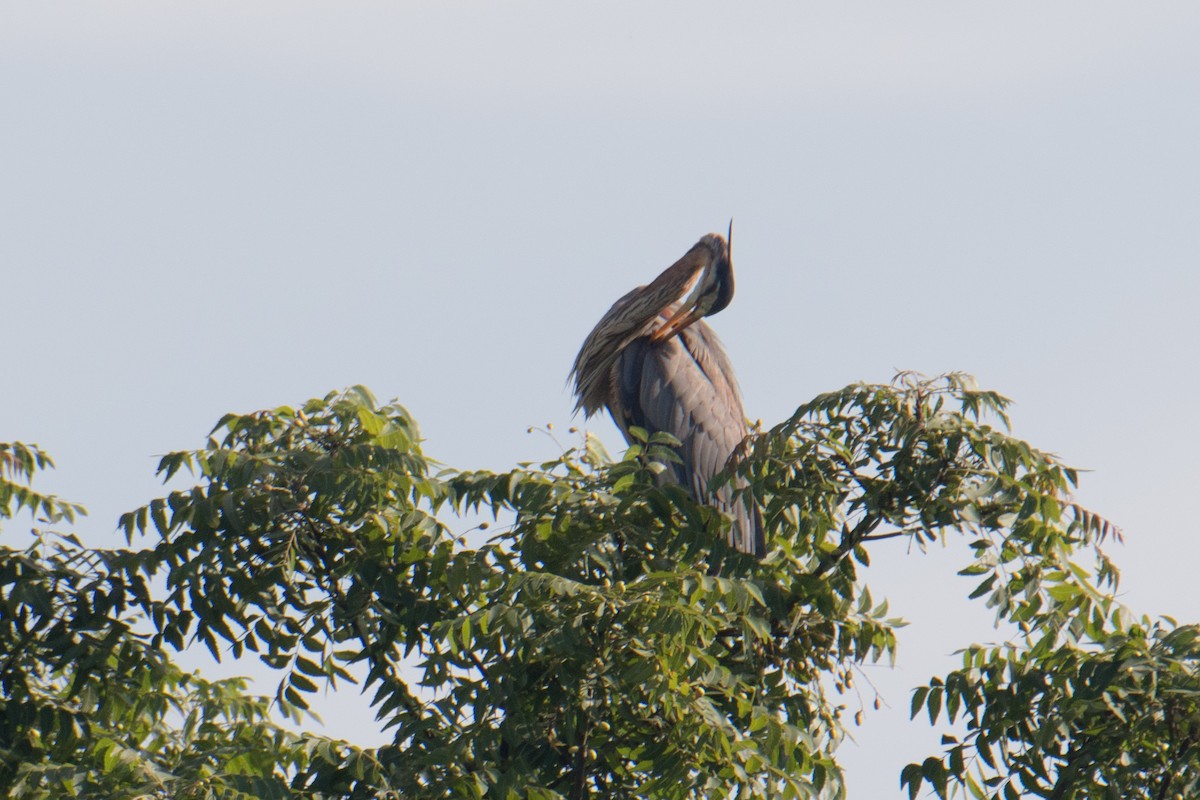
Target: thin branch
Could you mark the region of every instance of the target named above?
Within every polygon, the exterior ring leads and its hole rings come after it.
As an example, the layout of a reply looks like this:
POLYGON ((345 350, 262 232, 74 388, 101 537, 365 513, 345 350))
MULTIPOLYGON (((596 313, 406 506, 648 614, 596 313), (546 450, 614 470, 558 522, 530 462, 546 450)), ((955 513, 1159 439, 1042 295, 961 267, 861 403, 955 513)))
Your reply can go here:
POLYGON ((903 536, 910 536, 922 530, 918 528, 908 528, 888 533, 867 535, 862 537, 859 542, 878 541, 895 538, 903 536))
POLYGON ((867 513, 859 522, 854 529, 844 536, 841 545, 831 554, 823 558, 820 563, 808 576, 815 578, 821 576, 833 568, 848 553, 864 540, 879 525, 884 521, 883 517, 867 513))
POLYGON ((1068 755, 1066 764, 1059 772, 1049 800, 1063 800, 1070 797, 1075 783, 1076 775, 1080 772, 1081 766, 1086 757, 1090 756, 1093 748, 1091 744, 1085 741, 1084 745, 1073 749, 1068 755))
MULTIPOLYGON (((479 659, 473 651, 465 647, 459 651, 468 655, 473 665, 477 670, 488 686, 489 690, 493 690, 495 686, 494 682, 490 673, 484 664, 479 659)), ((470 611, 459 597, 455 596, 453 598, 456 606, 465 616, 470 616, 470 611)))
POLYGON ((587 772, 586 755, 589 729, 585 715, 583 726, 574 760, 573 773, 573 783, 569 800, 584 800, 587 796, 587 772))

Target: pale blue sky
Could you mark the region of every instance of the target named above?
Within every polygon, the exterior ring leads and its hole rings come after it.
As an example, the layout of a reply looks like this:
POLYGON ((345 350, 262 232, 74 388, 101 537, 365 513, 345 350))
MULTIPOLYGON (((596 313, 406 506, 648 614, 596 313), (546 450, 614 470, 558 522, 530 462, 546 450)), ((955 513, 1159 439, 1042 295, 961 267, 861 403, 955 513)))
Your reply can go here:
MULTIPOLYGON (((422 424, 428 454, 456 467, 501 467, 554 454, 547 438, 525 434, 529 424, 570 424, 565 376, 581 339, 616 297, 657 274, 699 237, 736 217, 737 298, 713 323, 736 364, 750 415, 774 424, 811 395, 857 380, 887 381, 895 368, 966 371, 1017 400, 1015 432, 1090 472, 1078 497, 1126 528, 1124 600, 1138 610, 1200 619, 1196 416, 1200 214, 1200 6, 1193 3, 591 3, 55 3, 0 5, 0 294, 7 341, 0 437, 41 443, 60 463, 42 486, 89 505, 88 541, 113 542, 116 515, 157 495, 155 455, 197 445, 221 413, 295 402, 356 382, 407 404, 422 424)), ((876 678, 895 710, 874 715, 844 754, 854 798, 896 797, 899 766, 936 750, 936 732, 905 726, 909 687, 948 667, 954 647, 994 637, 985 609, 960 607, 970 587, 952 574, 966 556, 957 548, 923 559, 883 542, 868 581, 914 624, 902 631, 900 669, 876 678)), ((330 733, 370 742, 360 703, 344 696, 326 704, 330 733)), ((606 420, 592 425, 617 452, 621 438, 606 420)))

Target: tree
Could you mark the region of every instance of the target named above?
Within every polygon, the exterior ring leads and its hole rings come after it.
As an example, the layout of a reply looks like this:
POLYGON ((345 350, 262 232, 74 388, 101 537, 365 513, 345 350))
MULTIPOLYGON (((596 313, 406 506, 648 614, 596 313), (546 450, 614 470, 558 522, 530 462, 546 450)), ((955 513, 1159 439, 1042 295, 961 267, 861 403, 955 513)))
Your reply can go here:
MULTIPOLYGON (((85 549, 75 537, 40 532, 25 549, 0 547, 0 783, 6 797, 16 798, 286 796, 285 784, 263 778, 305 763, 296 737, 271 723, 266 700, 247 695, 244 680, 209 681, 181 672, 162 651, 135 630, 139 612, 160 609, 149 593, 145 553, 85 549)), ((35 492, 27 484, 35 472, 53 463, 38 447, 0 443, 0 519, 26 507, 47 524, 73 521, 83 507, 35 492)))
MULTIPOLYGON (((380 405, 360 386, 291 408, 224 416, 202 449, 166 455, 158 468, 165 480, 189 470, 197 482, 122 517, 130 550, 86 551, 68 538, 0 552, 1 642, 10 654, 0 673, 0 778, 12 796, 137 795, 216 797, 844 797, 836 753, 847 719, 866 712, 851 687, 860 664, 892 657, 899 624, 857 579, 875 541, 904 536, 920 543, 961 538, 979 598, 1020 631, 1008 645, 964 649, 964 667, 915 690, 912 708, 936 721, 966 716, 968 734, 899 776, 909 790, 988 797, 1188 797, 1200 775, 1197 630, 1133 617, 1112 599, 1118 573, 1100 547, 1116 530, 1069 498, 1076 472, 1006 432, 1005 399, 955 374, 934 379, 902 374, 892 385, 856 385, 814 398, 783 423, 750 439, 736 466, 771 530, 772 552, 761 562, 725 548, 721 515, 653 479, 674 456, 669 438, 645 437, 616 462, 589 436, 554 460, 499 473, 443 470, 424 456, 415 422, 400 405, 380 405), (216 655, 254 653, 282 676, 273 703, 298 718, 311 692, 350 681, 356 669, 394 743, 372 751, 280 729, 238 684, 212 684, 174 669, 167 654, 196 641, 216 655), (464 511, 490 520, 464 535, 448 527, 464 511), (142 534, 154 545, 131 549, 142 534)), ((39 450, 10 446, 0 512, 34 507, 58 524, 65 508, 24 485, 45 461, 39 450)))

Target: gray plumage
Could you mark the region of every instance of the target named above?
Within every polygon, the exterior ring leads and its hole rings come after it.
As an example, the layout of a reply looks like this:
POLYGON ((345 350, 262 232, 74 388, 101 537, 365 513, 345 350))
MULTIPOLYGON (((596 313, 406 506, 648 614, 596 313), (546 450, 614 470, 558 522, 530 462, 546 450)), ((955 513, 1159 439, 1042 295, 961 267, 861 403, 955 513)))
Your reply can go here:
POLYGON ((731 362, 712 329, 699 317, 713 314, 727 306, 733 290, 732 267, 725 238, 710 233, 650 284, 632 291, 616 302, 587 337, 572 370, 578 409, 589 416, 606 407, 628 442, 630 427, 641 427, 650 433, 667 432, 679 440, 680 463, 670 464, 667 474, 700 501, 709 502, 733 517, 728 543, 739 551, 761 556, 766 551, 759 509, 735 498, 733 487, 727 484, 710 497, 708 486, 749 432, 731 362))

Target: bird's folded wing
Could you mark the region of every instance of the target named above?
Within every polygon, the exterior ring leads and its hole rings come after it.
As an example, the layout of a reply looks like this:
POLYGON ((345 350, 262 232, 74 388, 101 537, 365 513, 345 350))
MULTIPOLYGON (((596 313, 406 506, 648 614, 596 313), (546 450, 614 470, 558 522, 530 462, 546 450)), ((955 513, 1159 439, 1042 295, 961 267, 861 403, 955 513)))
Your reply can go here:
MULTIPOLYGON (((708 486, 713 476, 724 468, 729 457, 748 432, 738 389, 732 375, 732 368, 717 337, 703 321, 698 321, 676 336, 655 345, 643 338, 632 342, 621 355, 616 372, 621 416, 614 412, 624 431, 635 425, 652 433, 668 432, 681 442, 679 453, 682 463, 670 465, 679 484, 687 488, 699 502, 709 501, 708 486)), ((761 519, 757 509, 734 501, 732 487, 726 486, 716 493, 716 505, 734 517, 730 544, 740 551, 760 555, 765 551, 761 519)))

